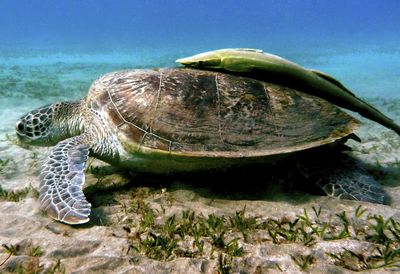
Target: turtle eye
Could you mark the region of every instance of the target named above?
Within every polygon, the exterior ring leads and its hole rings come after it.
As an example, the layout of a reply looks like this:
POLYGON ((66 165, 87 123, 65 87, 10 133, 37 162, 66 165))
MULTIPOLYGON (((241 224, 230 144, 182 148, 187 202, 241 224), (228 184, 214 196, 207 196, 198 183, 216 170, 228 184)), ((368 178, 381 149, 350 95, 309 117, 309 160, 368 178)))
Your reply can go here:
POLYGON ((24 132, 25 128, 25 126, 24 125, 21 121, 17 123, 17 130, 20 132, 24 132))

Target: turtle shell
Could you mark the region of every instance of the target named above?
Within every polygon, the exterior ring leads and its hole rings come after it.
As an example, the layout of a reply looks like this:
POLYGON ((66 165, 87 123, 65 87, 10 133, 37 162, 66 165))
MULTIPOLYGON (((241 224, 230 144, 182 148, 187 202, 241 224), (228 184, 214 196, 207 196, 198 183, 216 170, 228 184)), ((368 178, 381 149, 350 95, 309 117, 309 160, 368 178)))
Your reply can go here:
POLYGON ((95 81, 90 90, 87 99, 90 106, 103 114, 106 121, 127 151, 159 152, 177 155, 208 157, 249 157, 274 155, 298 151, 334 142, 349 135, 359 126, 359 122, 333 105, 324 100, 287 87, 244 77, 219 72, 189 69, 155 69, 151 70, 133 70, 110 73, 95 81))

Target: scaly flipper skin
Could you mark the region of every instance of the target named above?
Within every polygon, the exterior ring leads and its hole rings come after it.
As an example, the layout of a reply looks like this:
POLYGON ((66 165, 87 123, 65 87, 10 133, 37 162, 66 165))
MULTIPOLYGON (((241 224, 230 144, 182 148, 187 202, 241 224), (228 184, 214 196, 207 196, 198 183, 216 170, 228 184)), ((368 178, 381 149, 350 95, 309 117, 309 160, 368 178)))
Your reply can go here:
POLYGON ((322 189, 327 195, 342 199, 364 201, 373 203, 384 204, 388 202, 388 197, 380 184, 354 159, 346 154, 337 151, 335 152, 322 150, 324 151, 317 157, 314 153, 303 158, 299 158, 298 165, 301 172, 306 177, 307 181, 314 183, 322 189), (323 154, 324 158, 320 159, 323 154))
POLYGON ((85 177, 84 172, 89 152, 89 145, 87 145, 87 136, 85 134, 67 139, 57 144, 51 152, 44 165, 40 175, 40 197, 41 209, 45 211, 49 216, 56 220, 71 224, 81 224, 89 221, 88 217, 90 213, 91 204, 88 203, 82 191, 82 186, 85 181, 85 177))
POLYGON ((297 64, 273 54, 264 53, 260 50, 252 49, 221 49, 198 54, 184 58, 178 59, 177 62, 189 67, 227 71, 246 76, 283 85, 317 96, 341 107, 357 112, 363 116, 393 130, 400 135, 400 126, 391 119, 369 104, 356 96, 337 80, 332 77, 321 72, 311 70, 304 68, 297 64))

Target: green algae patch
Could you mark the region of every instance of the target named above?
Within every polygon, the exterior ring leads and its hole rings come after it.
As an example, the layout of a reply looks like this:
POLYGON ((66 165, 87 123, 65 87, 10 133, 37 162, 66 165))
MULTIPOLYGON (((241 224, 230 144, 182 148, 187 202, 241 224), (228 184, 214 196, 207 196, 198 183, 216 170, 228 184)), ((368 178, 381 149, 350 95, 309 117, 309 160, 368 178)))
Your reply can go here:
MULTIPOLYGON (((323 259, 336 266, 355 271, 393 267, 400 268, 400 223, 391 218, 386 219, 380 215, 368 214, 366 210, 360 206, 353 212, 343 211, 337 214, 327 214, 320 208, 312 207, 311 213, 306 209, 294 218, 284 217, 278 219, 253 216, 247 213, 245 208, 232 215, 223 215, 211 214, 207 215, 197 214, 193 211, 187 210, 181 212, 180 216, 174 214, 169 216, 165 215, 165 211, 152 209, 149 204, 139 199, 125 214, 137 214, 140 220, 138 224, 126 222, 124 226, 129 246, 127 253, 131 255, 141 254, 155 260, 168 261, 183 257, 218 259, 221 274, 228 270, 232 270, 232 260, 244 260, 251 252, 251 246, 258 245, 276 246, 297 244, 305 247, 304 252, 300 254, 295 247, 293 254, 288 254, 301 271, 306 271, 319 260, 323 259), (322 258, 316 254, 315 250, 322 244, 331 242, 336 243, 341 242, 355 241, 363 243, 367 248, 361 251, 344 247, 334 252, 325 252, 322 258)), ((280 268, 279 263, 276 268, 280 268)))
POLYGON ((37 198, 39 195, 38 191, 31 186, 30 186, 18 191, 11 191, 5 190, 0 186, 0 201, 5 201, 18 202, 22 200, 27 197, 27 196, 32 195, 37 198))

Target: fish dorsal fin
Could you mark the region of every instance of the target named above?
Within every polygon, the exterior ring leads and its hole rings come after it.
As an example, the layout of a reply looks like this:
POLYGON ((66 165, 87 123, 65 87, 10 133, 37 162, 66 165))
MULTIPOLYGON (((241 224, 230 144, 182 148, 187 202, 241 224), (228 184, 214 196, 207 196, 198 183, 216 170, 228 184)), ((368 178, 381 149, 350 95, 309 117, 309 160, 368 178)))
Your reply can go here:
POLYGON ((338 87, 342 89, 353 96, 355 96, 356 95, 349 90, 340 82, 336 79, 331 76, 319 71, 315 70, 311 70, 313 73, 322 78, 330 82, 338 87))
POLYGON ((249 48, 235 48, 231 50, 239 51, 252 52, 260 53, 263 53, 263 50, 259 49, 249 48))

